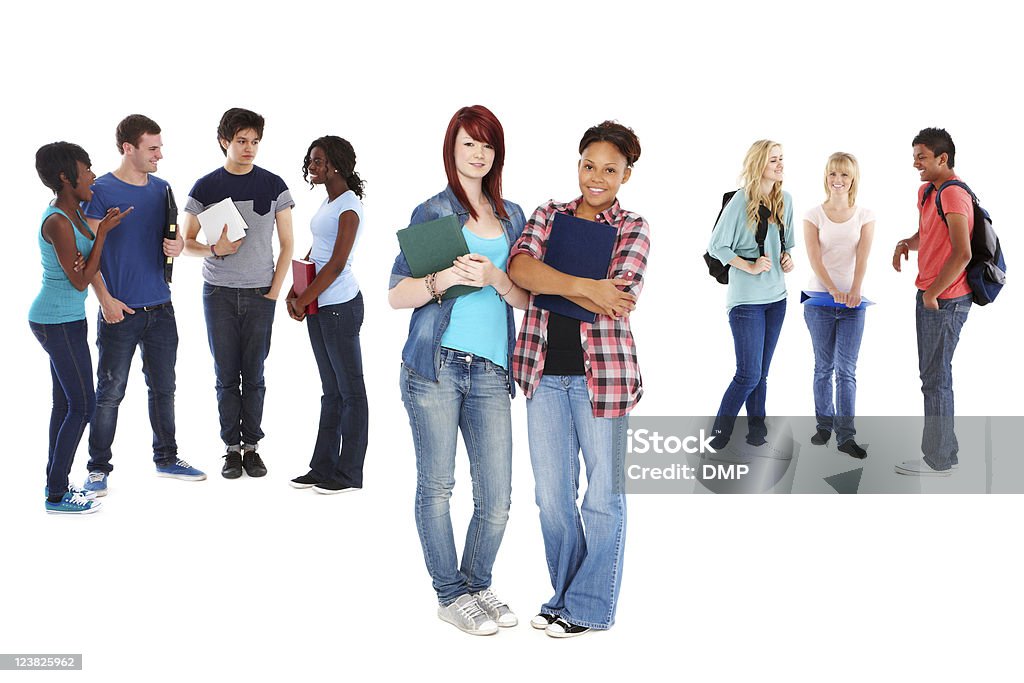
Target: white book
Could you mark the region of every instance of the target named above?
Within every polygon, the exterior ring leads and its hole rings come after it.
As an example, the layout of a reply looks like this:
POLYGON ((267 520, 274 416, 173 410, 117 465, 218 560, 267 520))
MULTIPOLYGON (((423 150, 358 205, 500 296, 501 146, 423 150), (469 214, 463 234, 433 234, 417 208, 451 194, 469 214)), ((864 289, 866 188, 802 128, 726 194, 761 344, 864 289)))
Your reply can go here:
POLYGON ((227 236, 230 241, 236 241, 246 236, 247 225, 239 212, 232 199, 228 197, 206 209, 197 216, 206 237, 207 245, 213 245, 218 241, 226 224, 228 228, 227 236))

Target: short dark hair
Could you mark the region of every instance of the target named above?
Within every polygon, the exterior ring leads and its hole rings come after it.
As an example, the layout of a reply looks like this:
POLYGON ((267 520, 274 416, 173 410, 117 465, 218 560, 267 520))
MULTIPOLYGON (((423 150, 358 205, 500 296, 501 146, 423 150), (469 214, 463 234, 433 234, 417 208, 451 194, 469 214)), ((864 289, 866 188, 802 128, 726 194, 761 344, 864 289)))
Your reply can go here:
POLYGON ((65 176, 73 187, 77 187, 78 177, 77 162, 81 161, 87 168, 91 166, 91 161, 87 152, 81 146, 68 142, 60 141, 44 145, 37 150, 35 163, 37 172, 42 183, 56 194, 62 189, 61 173, 65 176))
POLYGON ((161 133, 161 127, 149 117, 139 114, 134 114, 126 117, 118 124, 116 131, 116 140, 119 153, 124 154, 123 143, 129 143, 134 147, 138 147, 142 136, 146 134, 157 135, 161 133))
POLYGON ((250 129, 256 131, 257 137, 262 140, 265 122, 262 116, 252 111, 241 108, 233 108, 226 111, 222 116, 217 129, 218 146, 226 157, 226 151, 220 144, 220 140, 231 141, 239 131, 250 129))
POLYGON ((327 135, 314 140, 309 146, 303 162, 303 178, 308 181, 308 170, 311 159, 311 154, 314 148, 322 149, 327 158, 346 182, 349 188, 362 199, 364 195, 363 186, 364 182, 355 171, 356 155, 352 146, 348 141, 338 136, 327 135))
POLYGON ((936 157, 944 153, 947 154, 947 164, 950 169, 954 168, 955 146, 950 135, 945 129, 939 128, 925 128, 918 133, 913 140, 912 145, 923 145, 929 149, 936 157))
POLYGON ((591 144, 595 142, 606 141, 616 146, 626 159, 628 167, 632 167, 641 155, 641 147, 638 138, 632 129, 612 120, 607 120, 587 130, 580 141, 579 150, 580 155, 591 144))

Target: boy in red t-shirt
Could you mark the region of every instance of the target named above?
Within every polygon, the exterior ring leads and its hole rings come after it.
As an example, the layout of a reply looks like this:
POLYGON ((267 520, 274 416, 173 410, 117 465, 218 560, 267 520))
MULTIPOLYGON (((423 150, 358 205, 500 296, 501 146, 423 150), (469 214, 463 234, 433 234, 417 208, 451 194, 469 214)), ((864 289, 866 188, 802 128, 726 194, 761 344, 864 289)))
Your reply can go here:
POLYGON ((970 239, 973 226, 972 197, 962 187, 950 186, 941 193, 945 222, 939 215, 935 203, 939 188, 947 181, 960 179, 953 172, 955 147, 950 135, 943 129, 925 128, 913 140, 914 164, 924 184, 918 190, 919 230, 914 235, 897 243, 893 257, 893 267, 898 271, 911 250, 918 250, 917 304, 916 320, 920 375, 924 397, 925 426, 922 441, 923 459, 908 460, 895 466, 896 473, 915 476, 947 476, 958 467, 958 445, 953 428, 954 410, 951 361, 972 302, 971 288, 966 279, 966 269, 971 257, 970 239))

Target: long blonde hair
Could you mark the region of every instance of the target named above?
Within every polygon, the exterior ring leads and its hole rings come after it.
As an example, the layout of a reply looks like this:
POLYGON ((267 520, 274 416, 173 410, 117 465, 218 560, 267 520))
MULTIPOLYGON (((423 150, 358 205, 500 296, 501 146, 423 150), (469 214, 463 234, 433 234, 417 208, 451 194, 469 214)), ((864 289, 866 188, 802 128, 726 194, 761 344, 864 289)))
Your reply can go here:
POLYGON ((747 204, 746 208, 747 228, 756 234, 759 218, 759 207, 762 203, 766 205, 770 212, 769 221, 783 226, 784 206, 784 200, 781 181, 774 183, 767 197, 761 195, 761 181, 773 147, 782 147, 779 143, 769 140, 759 140, 752 144, 745 157, 741 179, 745 193, 747 204))
POLYGON ((827 201, 831 196, 831 191, 828 178, 829 173, 834 170, 840 172, 848 173, 852 180, 848 194, 848 201, 849 207, 854 207, 860 180, 859 175, 859 166, 855 157, 851 154, 843 152, 836 152, 831 155, 827 162, 824 174, 824 185, 827 201))

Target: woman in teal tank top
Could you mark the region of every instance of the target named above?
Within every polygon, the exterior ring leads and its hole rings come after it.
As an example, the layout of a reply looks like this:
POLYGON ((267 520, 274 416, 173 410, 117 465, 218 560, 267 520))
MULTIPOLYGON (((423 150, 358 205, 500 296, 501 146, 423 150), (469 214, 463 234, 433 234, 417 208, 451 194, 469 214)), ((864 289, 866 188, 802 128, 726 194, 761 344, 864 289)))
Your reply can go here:
POLYGON ((45 506, 48 513, 81 514, 94 512, 101 504, 87 498, 83 491, 69 488, 68 477, 77 447, 95 408, 95 401, 85 308, 86 288, 99 271, 100 259, 106 236, 132 208, 122 213, 116 208, 111 209, 93 234, 79 210, 79 203, 92 199, 91 186, 95 179, 88 154, 79 146, 63 141, 42 146, 36 153, 36 170, 43 183, 55 193, 56 198, 44 213, 38 235, 43 271, 42 287, 29 311, 30 328, 50 358, 50 371, 53 388, 53 404, 50 422, 45 506), (76 265, 79 253, 85 263, 76 265))

